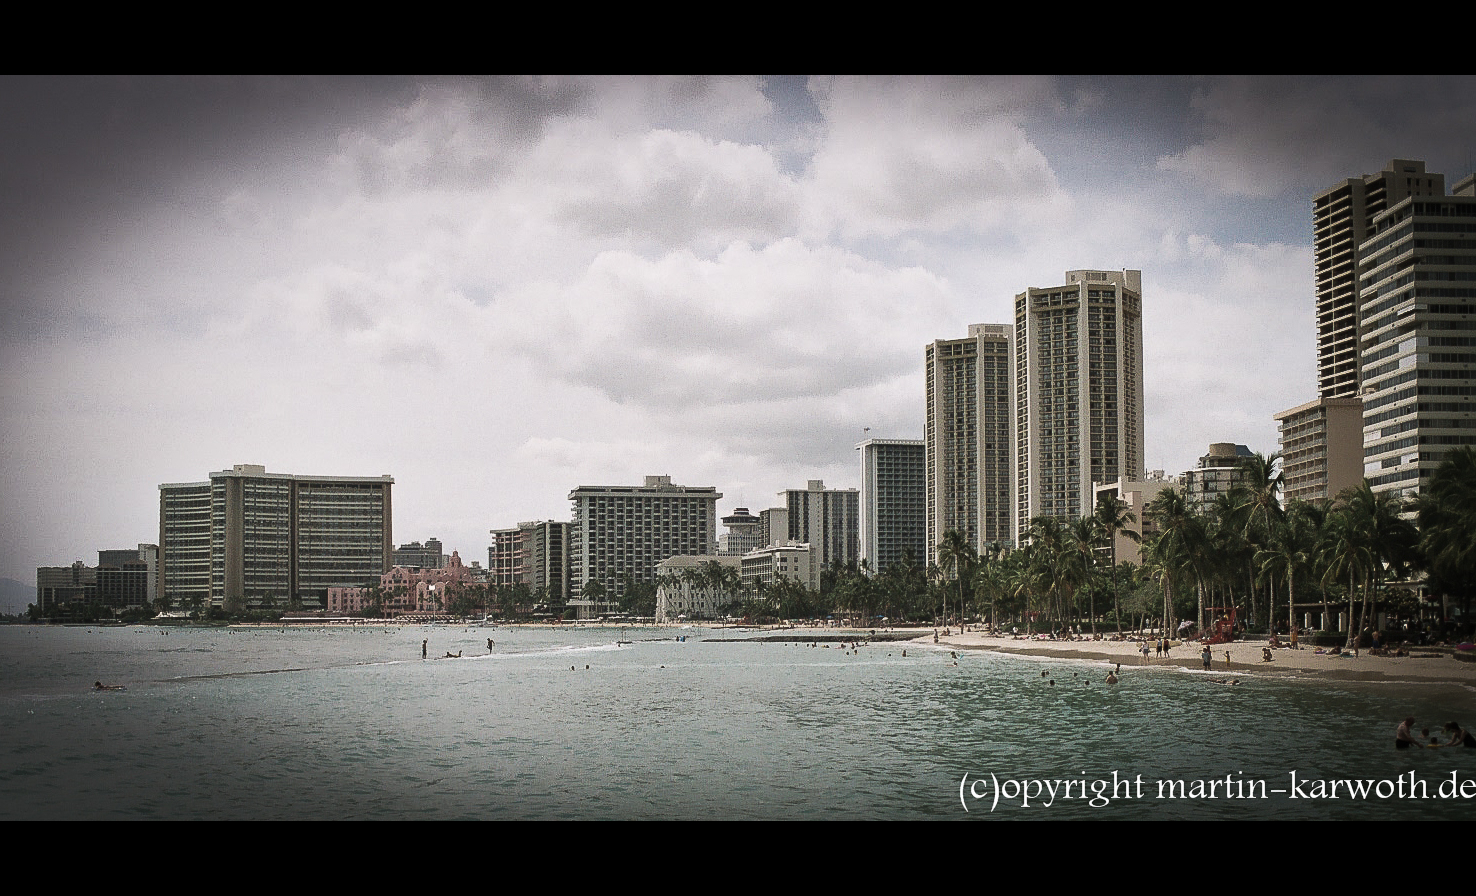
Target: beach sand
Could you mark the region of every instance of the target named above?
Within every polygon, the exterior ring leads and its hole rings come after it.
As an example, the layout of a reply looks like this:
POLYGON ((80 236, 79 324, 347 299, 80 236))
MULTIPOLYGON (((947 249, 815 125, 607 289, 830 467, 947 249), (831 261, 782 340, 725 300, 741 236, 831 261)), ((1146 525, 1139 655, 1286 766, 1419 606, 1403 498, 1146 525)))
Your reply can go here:
MULTIPOLYGON (((1434 658, 1370 656, 1365 649, 1357 658, 1319 655, 1310 647, 1272 649, 1273 662, 1262 662, 1262 650, 1268 642, 1253 640, 1211 646, 1213 673, 1295 675, 1344 680, 1375 681, 1418 680, 1476 684, 1476 662, 1459 661, 1446 653, 1434 658), (1231 654, 1228 668, 1225 654, 1231 654)), ((1124 669, 1156 666, 1203 670, 1200 643, 1186 641, 1171 649, 1169 657, 1157 657, 1153 641, 1149 641, 1150 654, 1145 664, 1140 652, 1142 641, 1038 641, 989 636, 981 632, 956 632, 939 638, 939 644, 961 649, 993 650, 1000 652, 1059 658, 1073 658, 1122 663, 1124 669)), ((931 645, 932 634, 916 640, 931 645)), ((1416 654, 1431 652, 1415 649, 1410 652, 1416 654)))

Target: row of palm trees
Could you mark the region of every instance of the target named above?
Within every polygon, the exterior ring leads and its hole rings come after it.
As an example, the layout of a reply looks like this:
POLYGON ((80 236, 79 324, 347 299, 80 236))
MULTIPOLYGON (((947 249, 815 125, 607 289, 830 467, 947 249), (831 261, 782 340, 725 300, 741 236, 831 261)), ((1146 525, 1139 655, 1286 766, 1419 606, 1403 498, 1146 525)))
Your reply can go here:
POLYGON ((1119 498, 1104 494, 1092 514, 1072 522, 1044 517, 1033 520, 1015 551, 992 546, 980 554, 956 531, 947 532, 937 548, 940 572, 951 582, 949 597, 961 618, 971 596, 977 612, 1020 614, 1064 623, 1084 618, 1094 635, 1103 610, 1120 615, 1125 600, 1150 582, 1161 591, 1163 625, 1171 628, 1191 597, 1195 623, 1204 624, 1208 608, 1236 608, 1239 617, 1261 627, 1296 619, 1296 605, 1321 603, 1326 614, 1334 601, 1347 600, 1347 643, 1364 631, 1381 598, 1389 605, 1411 604, 1415 577, 1420 577, 1433 593, 1456 596, 1467 603, 1476 587, 1476 449, 1464 448, 1450 454, 1414 502, 1387 492, 1374 492, 1366 481, 1330 502, 1281 502, 1282 478, 1279 455, 1254 455, 1243 460, 1240 484, 1197 511, 1178 487, 1163 488, 1146 509, 1158 531, 1144 546, 1142 567, 1119 563, 1111 547, 1119 533, 1138 541, 1134 516, 1119 498), (1279 615, 1274 594, 1285 594, 1284 615, 1279 615), (1097 598, 1106 597, 1110 606, 1098 607, 1097 598))

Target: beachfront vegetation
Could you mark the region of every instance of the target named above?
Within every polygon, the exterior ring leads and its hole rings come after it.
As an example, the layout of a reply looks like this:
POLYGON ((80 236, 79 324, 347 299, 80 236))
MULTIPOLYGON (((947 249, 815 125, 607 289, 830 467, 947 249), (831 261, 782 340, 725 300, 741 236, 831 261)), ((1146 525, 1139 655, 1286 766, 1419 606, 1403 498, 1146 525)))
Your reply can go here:
POLYGON ((1033 519, 1017 550, 974 556, 947 537, 939 547, 940 565, 951 583, 966 575, 973 588, 972 616, 1029 630, 1073 627, 1096 634, 1098 624, 1177 631, 1180 619, 1199 629, 1232 614, 1243 628, 1282 630, 1311 610, 1334 620, 1339 608, 1352 623, 1342 635, 1348 643, 1369 633, 1379 613, 1401 622, 1447 615, 1429 604, 1443 595, 1460 605, 1467 620, 1471 595, 1476 592, 1476 449, 1464 448, 1451 454, 1417 502, 1374 491, 1365 483, 1322 505, 1293 501, 1283 509, 1279 455, 1247 457, 1241 485, 1196 512, 1178 488, 1164 488, 1145 510, 1156 532, 1143 543, 1142 566, 1119 562, 1111 546, 1113 533, 1137 531, 1132 517, 1115 497, 1104 500, 1090 516, 1071 522, 1048 518, 1033 519))

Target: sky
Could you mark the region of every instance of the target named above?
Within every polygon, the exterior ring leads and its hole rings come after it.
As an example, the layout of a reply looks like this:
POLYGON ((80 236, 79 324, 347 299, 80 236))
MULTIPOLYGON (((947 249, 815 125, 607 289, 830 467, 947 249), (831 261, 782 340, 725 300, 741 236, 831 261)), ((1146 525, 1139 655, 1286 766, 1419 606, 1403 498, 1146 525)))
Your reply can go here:
POLYGON ((1147 468, 1180 473, 1219 440, 1276 451, 1275 413, 1315 398, 1310 198, 1347 177, 1378 171, 1392 158, 1423 159, 1450 184, 1476 167, 1476 78, 31 78, 0 78, 0 377, 0 576, 33 583, 36 566, 97 561, 97 551, 158 541, 158 484, 197 481, 242 462, 297 475, 394 476, 394 541, 434 538, 485 564, 489 529, 570 516, 569 491, 581 485, 634 485, 651 473, 720 490, 719 513, 773 506, 776 492, 822 478, 829 487, 858 487, 861 439, 923 437, 923 347, 978 323, 1009 322, 1016 293, 1062 283, 1067 269, 1143 271, 1147 468))

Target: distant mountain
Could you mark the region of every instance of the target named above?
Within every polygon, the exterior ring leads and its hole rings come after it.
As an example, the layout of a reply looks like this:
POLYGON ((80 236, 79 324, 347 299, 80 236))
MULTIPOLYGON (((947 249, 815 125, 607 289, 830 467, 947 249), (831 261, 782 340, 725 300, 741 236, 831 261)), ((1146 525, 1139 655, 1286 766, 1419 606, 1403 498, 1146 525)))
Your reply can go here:
POLYGON ((28 606, 36 601, 36 592, 34 584, 29 584, 6 578, 0 578, 0 613, 11 615, 25 613, 28 606))

